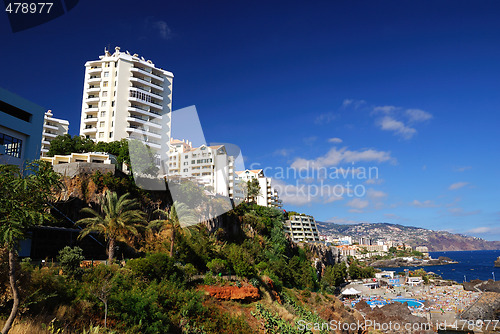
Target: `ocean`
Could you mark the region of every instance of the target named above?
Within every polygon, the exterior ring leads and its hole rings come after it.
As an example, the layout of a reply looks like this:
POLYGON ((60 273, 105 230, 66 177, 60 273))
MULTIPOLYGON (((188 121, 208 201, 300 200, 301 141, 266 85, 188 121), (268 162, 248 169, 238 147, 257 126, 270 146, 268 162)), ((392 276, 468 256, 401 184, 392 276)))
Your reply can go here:
POLYGON ((388 268, 379 268, 383 270, 389 270, 398 272, 402 272, 406 269, 414 270, 422 267, 426 272, 433 272, 443 277, 443 279, 449 279, 460 283, 466 281, 470 281, 475 279, 486 280, 491 279, 500 280, 500 267, 494 268, 494 262, 500 255, 500 250, 482 250, 480 251, 461 251, 439 252, 430 252, 430 256, 436 259, 440 256, 445 256, 460 263, 447 265, 431 266, 427 266, 388 268))

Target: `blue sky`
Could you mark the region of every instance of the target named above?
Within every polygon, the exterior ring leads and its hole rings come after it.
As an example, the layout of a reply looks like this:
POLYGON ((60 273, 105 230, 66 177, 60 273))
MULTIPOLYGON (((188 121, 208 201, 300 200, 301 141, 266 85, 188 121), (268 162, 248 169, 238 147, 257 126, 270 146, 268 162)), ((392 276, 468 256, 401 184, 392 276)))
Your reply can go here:
POLYGON ((112 49, 117 46, 150 59, 157 65, 174 73, 173 110, 195 104, 208 142, 230 142, 241 146, 248 166, 267 167, 268 176, 276 177, 276 184, 287 190, 283 195, 287 209, 313 214, 317 220, 339 222, 390 222, 469 234, 491 240, 500 240, 500 135, 498 129, 500 122, 500 3, 496 1, 407 1, 243 2, 149 1, 145 4, 129 0, 82 1, 64 16, 32 29, 16 33, 10 31, 6 15, 0 13, 0 36, 2 41, 0 85, 54 111, 54 116, 70 120, 70 133, 78 134, 85 61, 95 59, 108 47, 112 49), (280 178, 279 170, 292 167, 329 170, 350 168, 359 174, 363 168, 378 168, 378 178, 280 178), (314 187, 344 191, 338 196, 314 195, 314 187), (348 181, 366 192, 361 196, 354 195, 345 188, 348 181))

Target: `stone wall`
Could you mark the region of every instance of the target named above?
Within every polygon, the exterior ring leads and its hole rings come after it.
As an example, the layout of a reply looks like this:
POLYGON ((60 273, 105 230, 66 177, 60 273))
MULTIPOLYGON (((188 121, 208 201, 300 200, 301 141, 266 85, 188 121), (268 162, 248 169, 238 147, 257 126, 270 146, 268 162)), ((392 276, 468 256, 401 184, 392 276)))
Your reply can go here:
POLYGON ((71 162, 73 163, 59 164, 53 166, 54 171, 60 174, 71 178, 78 175, 87 174, 91 174, 96 171, 100 171, 103 174, 110 172, 114 175, 115 173, 115 165, 113 164, 92 163, 84 162, 71 162))

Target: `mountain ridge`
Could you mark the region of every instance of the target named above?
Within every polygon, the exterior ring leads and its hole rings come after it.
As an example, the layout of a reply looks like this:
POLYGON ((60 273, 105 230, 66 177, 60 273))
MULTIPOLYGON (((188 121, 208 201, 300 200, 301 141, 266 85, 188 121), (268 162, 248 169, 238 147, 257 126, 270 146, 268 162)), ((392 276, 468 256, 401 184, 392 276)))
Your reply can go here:
POLYGON ((371 223, 345 224, 338 224, 331 222, 326 222, 316 221, 320 234, 328 235, 351 236, 355 242, 355 238, 368 237, 375 241, 380 240, 390 240, 406 244, 413 247, 422 246, 428 247, 429 251, 455 251, 478 250, 493 250, 500 249, 500 241, 488 241, 481 238, 460 234, 456 234, 446 231, 431 230, 419 227, 383 222, 371 223))

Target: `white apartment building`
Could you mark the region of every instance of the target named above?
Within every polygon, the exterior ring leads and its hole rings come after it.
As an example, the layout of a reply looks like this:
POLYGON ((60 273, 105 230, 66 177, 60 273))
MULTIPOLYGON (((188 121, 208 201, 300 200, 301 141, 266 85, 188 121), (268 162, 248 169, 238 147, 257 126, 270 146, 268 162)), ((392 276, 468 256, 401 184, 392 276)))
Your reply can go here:
POLYGON ((253 170, 237 171, 236 173, 240 181, 247 182, 256 179, 258 180, 260 189, 260 193, 256 200, 258 205, 270 207, 282 207, 282 201, 279 197, 278 191, 272 187, 272 179, 265 177, 262 168, 257 170, 253 170))
POLYGON ((284 227, 285 233, 289 234, 294 242, 313 242, 320 241, 319 234, 314 217, 309 215, 297 214, 289 214, 288 218, 285 222, 284 227))
POLYGON ((209 146, 203 145, 194 149, 190 141, 171 139, 168 166, 168 175, 194 179, 212 193, 228 197, 234 199, 243 199, 243 193, 234 177, 234 157, 227 154, 226 149, 224 145, 209 146))
POLYGON ((102 141, 107 142, 124 139, 138 139, 166 160, 168 152, 168 142, 171 131, 171 115, 173 74, 156 66, 150 60, 146 60, 137 54, 131 55, 128 51, 120 53, 120 48, 116 47, 113 54, 106 50, 104 55, 100 56, 99 60, 87 61, 86 66, 81 117, 80 134, 97 142, 102 141))
POLYGON ((63 135, 68 133, 69 125, 69 121, 65 120, 54 118, 51 110, 48 110, 44 116, 44 122, 42 135, 41 148, 41 152, 40 156, 45 157, 49 149, 51 141, 59 135, 63 135))

